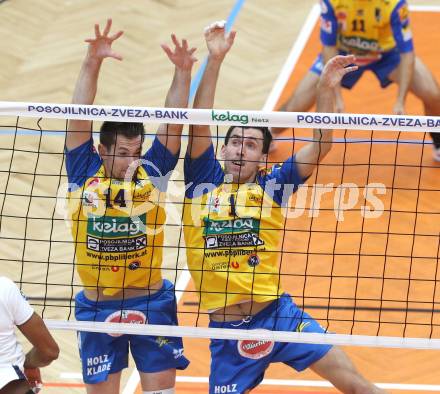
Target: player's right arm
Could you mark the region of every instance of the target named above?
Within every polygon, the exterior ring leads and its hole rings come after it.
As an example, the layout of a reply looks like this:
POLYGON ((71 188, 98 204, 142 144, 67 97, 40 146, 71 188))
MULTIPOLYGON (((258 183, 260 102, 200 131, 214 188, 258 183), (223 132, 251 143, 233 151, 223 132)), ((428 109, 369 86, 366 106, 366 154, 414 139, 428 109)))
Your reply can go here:
POLYGON ((13 322, 30 342, 34 346, 26 356, 24 368, 37 368, 47 365, 58 357, 59 351, 58 345, 52 337, 40 316, 36 314, 14 282, 7 278, 3 278, 1 285, 7 289, 5 299, 5 304, 9 312, 13 322))
MULTIPOLYGON (((340 82, 347 73, 357 70, 358 66, 350 66, 356 60, 352 54, 348 56, 337 56, 330 60, 325 66, 320 78, 318 86, 317 103, 317 111, 327 113, 334 112, 335 108, 334 101, 334 89, 340 82)), ((315 129, 313 133, 313 141, 300 149, 296 155, 296 164, 301 178, 306 178, 310 176, 318 164, 327 154, 330 150, 332 145, 332 137, 333 131, 329 130, 315 129)))
POLYGON ((4 299, 0 300, 5 305, 11 320, 31 343, 34 347, 26 354, 24 363, 25 373, 32 387, 37 383, 42 381, 38 368, 49 364, 58 357, 59 349, 57 344, 49 332, 40 316, 36 314, 14 282, 7 278, 0 278, 4 299))
MULTIPOLYGON (((124 33, 121 31, 109 36, 112 22, 109 18, 103 32, 101 32, 98 24, 95 24, 95 37, 85 40, 89 45, 87 53, 82 65, 78 79, 75 88, 72 101, 73 104, 82 104, 89 105, 93 104, 96 95, 98 79, 101 66, 104 59, 108 57, 119 60, 123 60, 121 56, 112 50, 112 43, 116 40, 124 33)), ((72 150, 90 140, 92 131, 91 121, 85 120, 69 120, 66 142, 66 149, 72 150)))
MULTIPOLYGON (((207 64, 200 84, 195 96, 193 108, 213 109, 214 100, 217 83, 221 66, 224 59, 233 44, 235 36, 235 30, 225 34, 225 22, 216 22, 205 28, 205 39, 209 52, 207 64)), ((199 158, 212 144, 210 128, 206 125, 195 125, 190 128, 190 136, 187 151, 190 158, 199 158)))
POLYGON ((22 333, 29 341, 34 346, 26 355, 24 366, 25 369, 30 369, 42 367, 49 365, 53 361, 57 359, 59 354, 59 349, 57 344, 51 335, 40 316, 35 313, 34 312, 30 319, 23 324, 17 326, 22 333))

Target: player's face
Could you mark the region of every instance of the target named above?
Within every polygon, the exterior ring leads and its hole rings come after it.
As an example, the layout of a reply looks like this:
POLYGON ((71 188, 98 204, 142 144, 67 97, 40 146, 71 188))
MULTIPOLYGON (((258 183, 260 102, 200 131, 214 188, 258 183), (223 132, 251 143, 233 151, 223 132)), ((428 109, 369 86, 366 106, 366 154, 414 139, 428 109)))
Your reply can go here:
POLYGON ((225 173, 232 175, 233 183, 241 183, 254 182, 257 173, 260 165, 266 161, 267 155, 263 153, 263 135, 261 130, 251 128, 247 129, 236 127, 231 133, 227 145, 222 146, 222 157, 225 161, 225 173))
POLYGON ((102 157, 107 176, 109 175, 115 179, 125 179, 127 171, 131 164, 140 158, 142 146, 142 138, 140 135, 134 138, 128 138, 124 136, 117 136, 116 142, 108 149, 104 146, 100 144, 99 148, 101 157, 102 157))

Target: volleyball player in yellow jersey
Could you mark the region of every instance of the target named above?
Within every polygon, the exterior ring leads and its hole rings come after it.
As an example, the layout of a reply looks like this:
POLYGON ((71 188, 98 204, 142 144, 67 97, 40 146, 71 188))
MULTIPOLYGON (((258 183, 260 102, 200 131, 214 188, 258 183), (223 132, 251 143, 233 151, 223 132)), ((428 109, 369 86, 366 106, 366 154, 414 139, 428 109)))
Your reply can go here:
MULTIPOLYGON (((233 126, 228 130, 221 152, 224 169, 216 158, 208 126, 194 126, 185 161, 186 200, 184 207, 184 227, 188 265, 200 297, 201 308, 209 312, 211 327, 256 329, 261 328, 279 331, 298 331, 323 333, 324 329, 308 315, 293 304, 291 297, 281 291, 279 266, 283 224, 282 208, 299 185, 312 174, 315 167, 331 148, 332 130, 314 131, 314 141, 303 148, 285 162, 268 169, 259 168, 266 162, 271 136, 267 127, 233 126)), ((309 367, 345 393, 376 393, 381 391, 361 377, 345 354, 338 348, 322 345, 275 343, 263 341, 211 340, 210 393, 247 393, 260 383, 269 364, 275 362, 283 362, 299 371, 309 367)), ((208 63, 194 102, 195 108, 212 108, 217 80, 222 61, 232 45, 235 32, 225 35, 224 24, 214 24, 207 29, 205 35, 209 51, 208 63)), ((318 111, 333 112, 333 88, 347 73, 357 70, 356 66, 349 66, 354 60, 353 56, 338 56, 328 62, 322 73, 318 88, 318 111)))
MULTIPOLYGON (((150 149, 141 157, 141 151, 144 138, 144 129, 142 123, 104 122, 101 128, 98 153, 93 146, 91 121, 73 120, 69 122, 66 144, 66 167, 70 185, 69 207, 72 221, 72 233, 75 244, 76 267, 85 289, 76 296, 75 312, 77 320, 161 324, 177 324, 176 303, 173 285, 161 276, 163 234, 162 227, 165 221, 165 211, 161 202, 167 179, 177 163, 180 146, 181 125, 161 125, 150 149)), ((78 334, 84 380, 89 394, 119 394, 121 370, 127 367, 129 346, 141 378, 143 393, 174 394, 175 369, 185 369, 189 362, 183 355, 182 338, 162 338, 128 335, 119 336, 86 332, 78 334)), ((112 43, 122 35, 122 30, 110 36, 111 20, 108 20, 103 33, 95 24, 95 38, 86 40, 89 46, 76 86, 73 98, 73 104, 92 104, 96 95, 98 76, 102 62, 107 58, 122 60, 121 56, 112 50, 112 43)), ((181 43, 172 35, 175 48, 171 49, 166 45, 161 46, 175 66, 175 72, 165 105, 174 108, 185 108, 187 104, 195 48, 189 49, 185 39, 181 43)))
MULTIPOLYGON (((336 90, 336 111, 344 112, 344 105, 339 86, 350 89, 355 85, 365 71, 369 70, 374 72, 380 83, 381 87, 385 88, 393 82, 397 83, 399 87, 394 109, 394 114, 404 114, 406 96, 410 91, 423 102, 425 115, 440 116, 440 87, 432 74, 420 58, 415 55, 408 9, 407 0, 321 0, 321 24, 320 37, 323 47, 322 52, 288 101, 283 106, 281 110, 293 112, 302 112, 310 110, 316 100, 318 81, 323 68, 327 61, 338 54, 355 54, 358 70, 345 76, 336 90)), ((434 159, 440 162, 440 133, 430 133, 434 143, 434 159)), ((274 129, 275 133, 280 129, 274 129)))

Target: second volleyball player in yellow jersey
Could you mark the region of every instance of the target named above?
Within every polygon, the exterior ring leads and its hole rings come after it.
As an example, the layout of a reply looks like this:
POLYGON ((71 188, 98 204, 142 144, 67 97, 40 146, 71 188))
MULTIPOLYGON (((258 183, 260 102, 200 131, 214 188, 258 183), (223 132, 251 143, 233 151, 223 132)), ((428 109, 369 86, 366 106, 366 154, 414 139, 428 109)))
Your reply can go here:
MULTIPOLYGON (((311 175, 317 164, 331 150, 332 130, 314 131, 314 141, 301 149, 284 163, 268 168, 260 168, 266 164, 271 135, 267 127, 232 126, 228 131, 220 153, 224 163, 223 169, 215 155, 209 127, 194 125, 185 161, 186 198, 184 208, 184 227, 188 266, 200 297, 201 307, 209 312, 211 327, 259 329, 293 332, 297 331, 324 333, 324 329, 312 318, 293 303, 291 297, 280 289, 280 264, 283 222, 282 208, 286 206, 289 197, 305 179, 311 175)), ((299 371, 309 367, 345 393, 375 393, 382 392, 362 377, 342 350, 326 345, 295 344, 260 341, 211 340, 211 354, 210 393, 246 393, 260 383, 270 363, 282 362, 299 371)), ((235 33, 225 34, 224 23, 216 23, 207 28, 205 36, 209 52, 208 62, 194 101, 195 108, 213 108, 215 90, 221 64, 225 56, 233 44, 235 33)), ((356 70, 356 66, 348 66, 356 59, 352 56, 338 56, 328 62, 322 73, 318 88, 318 111, 332 112, 334 101, 333 89, 343 76, 356 70)))
MULTIPOLYGON (((70 185, 69 206, 72 223, 72 233, 75 244, 77 270, 85 289, 76 295, 75 314, 76 320, 177 325, 176 303, 173 285, 161 276, 164 214, 163 196, 170 173, 178 162, 182 125, 161 125, 150 149, 142 157, 141 153, 145 127, 140 123, 104 122, 100 130, 100 142, 97 153, 93 145, 91 121, 71 120, 69 124, 66 142, 66 167, 70 185)), ((121 335, 81 332, 78 337, 84 380, 89 394, 119 394, 121 371, 128 366, 128 350, 129 346, 140 375, 143 393, 174 394, 176 369, 185 369, 189 361, 183 356, 182 338, 160 338, 148 336, 121 335)), ((93 104, 97 89, 98 76, 103 60, 107 58, 123 59, 112 50, 112 43, 122 35, 121 31, 110 36, 111 20, 108 20, 103 33, 95 24, 95 38, 87 40, 89 47, 76 86, 73 98, 73 104, 93 104)), ((186 40, 180 41, 173 35, 174 50, 165 45, 161 46, 175 66, 175 74, 165 102, 166 107, 183 108, 187 106, 192 67, 195 60, 193 55, 195 48, 189 49, 186 40)))
MULTIPOLYGON (((371 71, 376 75, 381 87, 385 88, 394 82, 398 84, 398 91, 393 110, 398 115, 405 113, 405 100, 410 91, 423 102, 425 115, 440 116, 440 88, 432 73, 415 53, 407 1, 403 0, 321 0, 321 22, 320 37, 323 48, 321 53, 305 77, 301 80, 293 94, 280 110, 295 112, 302 112, 310 110, 316 100, 317 86, 322 69, 329 59, 338 54, 355 54, 359 68, 356 72, 346 75, 336 89, 336 111, 344 112, 344 104, 339 86, 352 89, 366 71, 371 71)), ((440 162, 440 133, 430 133, 434 143, 434 159, 440 162)))

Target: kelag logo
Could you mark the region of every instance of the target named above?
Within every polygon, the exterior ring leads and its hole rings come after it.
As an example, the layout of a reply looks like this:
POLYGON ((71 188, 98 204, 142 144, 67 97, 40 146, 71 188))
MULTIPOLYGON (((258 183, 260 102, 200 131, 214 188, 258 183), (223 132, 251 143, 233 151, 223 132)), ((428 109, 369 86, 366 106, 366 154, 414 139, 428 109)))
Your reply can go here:
POLYGON ((204 235, 211 235, 228 234, 246 232, 252 231, 258 234, 259 230, 259 221, 255 219, 251 218, 243 218, 232 220, 210 220, 205 217, 204 222, 205 222, 204 235))
POLYGON ((240 115, 231 113, 230 111, 219 113, 214 110, 212 110, 211 115, 211 119, 217 121, 221 122, 222 121, 227 121, 238 122, 244 125, 249 123, 249 119, 248 115, 244 114, 240 115))
POLYGON ((146 214, 143 214, 137 217, 113 217, 109 216, 101 217, 91 216, 88 218, 87 231, 88 234, 99 238, 104 237, 108 238, 119 237, 128 237, 140 235, 145 233, 146 219, 146 214))

